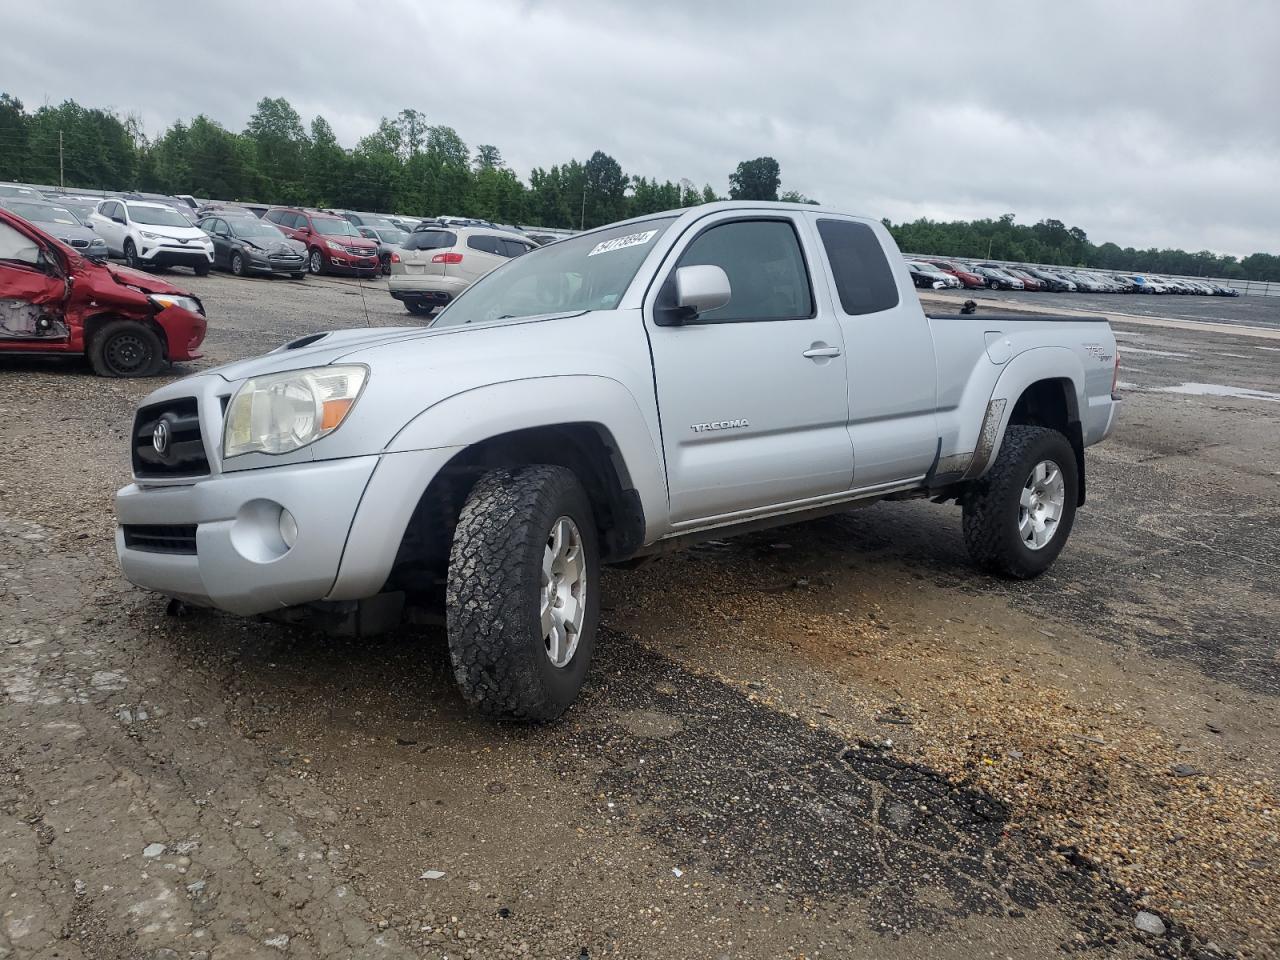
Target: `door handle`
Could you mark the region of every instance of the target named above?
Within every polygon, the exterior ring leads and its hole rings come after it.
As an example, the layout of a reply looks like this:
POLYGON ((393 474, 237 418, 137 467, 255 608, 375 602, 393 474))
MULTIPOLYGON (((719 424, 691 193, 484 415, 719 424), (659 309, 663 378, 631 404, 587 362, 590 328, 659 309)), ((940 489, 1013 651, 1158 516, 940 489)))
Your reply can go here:
POLYGON ((820 344, 815 344, 809 349, 803 351, 802 356, 812 359, 831 358, 841 356, 841 348, 820 344))

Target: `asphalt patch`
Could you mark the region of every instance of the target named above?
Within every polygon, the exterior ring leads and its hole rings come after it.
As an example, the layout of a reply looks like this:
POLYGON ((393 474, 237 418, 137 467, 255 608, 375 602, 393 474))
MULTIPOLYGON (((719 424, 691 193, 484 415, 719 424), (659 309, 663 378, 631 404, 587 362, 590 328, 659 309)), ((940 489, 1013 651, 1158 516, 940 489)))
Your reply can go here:
POLYGON ((775 897, 841 904, 859 900, 872 930, 895 938, 916 930, 939 935, 956 921, 975 916, 1016 917, 1048 904, 1063 908, 1078 926, 1078 936, 1065 949, 1132 947, 1151 948, 1159 955, 1184 956, 1191 943, 1174 930, 1157 944, 1137 939, 1130 929, 1136 906, 1088 864, 1012 826, 1005 806, 984 793, 951 783, 932 769, 899 756, 882 740, 851 746, 832 733, 780 712, 715 678, 693 674, 615 633, 604 634, 586 701, 574 714, 581 725, 573 739, 594 743, 603 762, 593 790, 639 820, 640 827, 667 848, 674 863, 726 878, 763 900, 775 897), (662 736, 636 736, 637 716, 662 729, 662 736))

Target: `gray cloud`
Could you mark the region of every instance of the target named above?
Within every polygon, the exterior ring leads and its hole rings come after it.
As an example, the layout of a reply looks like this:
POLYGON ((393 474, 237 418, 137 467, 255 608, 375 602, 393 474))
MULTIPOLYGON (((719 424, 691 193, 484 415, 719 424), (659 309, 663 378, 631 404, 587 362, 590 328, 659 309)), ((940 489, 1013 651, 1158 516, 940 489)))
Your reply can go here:
POLYGON ((1023 222, 1051 216, 1083 227, 1094 240, 1238 253, 1280 249, 1280 112, 1274 106, 1280 83, 1280 6, 1266 1, 1213 6, 1183 0, 1057 3, 1002 0, 980 4, 722 3, 605 0, 433 3, 267 5, 242 1, 197 6, 56 4, 7 11, 0 86, 32 105, 69 98, 140 115, 151 133, 201 112, 240 130, 260 95, 286 96, 307 119, 323 113, 347 145, 404 106, 422 110, 432 122, 454 126, 468 143, 495 142, 518 173, 604 149, 629 172, 727 187, 727 176, 739 160, 769 153, 780 161, 785 185, 857 213, 893 218, 1017 215, 1023 222))

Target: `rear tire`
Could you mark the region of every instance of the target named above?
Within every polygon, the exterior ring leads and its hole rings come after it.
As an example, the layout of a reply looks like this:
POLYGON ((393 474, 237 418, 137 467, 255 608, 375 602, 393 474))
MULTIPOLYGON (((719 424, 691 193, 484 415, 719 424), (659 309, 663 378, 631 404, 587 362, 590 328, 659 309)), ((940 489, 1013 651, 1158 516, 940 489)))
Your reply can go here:
POLYGON ((1075 453, 1065 435, 1055 430, 1037 426, 1009 425, 995 463, 965 498, 963 509, 963 532, 966 546, 975 563, 990 571, 1020 580, 1039 576, 1052 565, 1069 537, 1073 525, 1078 495, 1078 471, 1075 453))
POLYGON ((585 492, 573 472, 559 466, 537 465, 514 470, 496 469, 481 477, 466 500, 455 531, 446 581, 448 644, 457 682, 468 704, 485 713, 542 721, 557 719, 577 698, 592 657, 599 607, 599 559, 593 511, 585 492))
POLYGON ((291 274, 291 277, 295 280, 304 280, 306 276, 306 272, 299 272, 291 274))
POLYGON ((127 320, 116 320, 108 323, 96 334, 90 344, 88 358, 93 370, 100 376, 116 378, 151 376, 158 372, 165 363, 162 345, 158 336, 152 329, 139 322, 127 320))
POLYGON ((434 308, 427 304, 416 301, 405 301, 406 308, 410 313, 421 316, 430 316, 434 308))

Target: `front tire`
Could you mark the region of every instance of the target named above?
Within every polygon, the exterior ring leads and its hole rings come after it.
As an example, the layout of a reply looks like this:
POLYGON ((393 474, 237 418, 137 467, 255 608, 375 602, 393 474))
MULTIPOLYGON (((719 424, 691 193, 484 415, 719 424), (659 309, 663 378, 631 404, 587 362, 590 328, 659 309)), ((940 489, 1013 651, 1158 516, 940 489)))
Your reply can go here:
POLYGON ((136 321, 114 320, 105 325, 92 340, 88 352, 88 358, 93 369, 100 376, 116 378, 151 376, 158 372, 165 362, 160 339, 152 329, 136 321))
POLYGON ((245 262, 242 254, 237 252, 232 254, 230 262, 230 272, 237 277, 243 277, 245 274, 245 262))
POLYGON ((1066 437, 1056 430, 1037 426, 1009 425, 995 463, 966 496, 963 508, 963 530, 965 543, 973 560, 984 569, 1019 580, 1037 577, 1051 566, 1069 538, 1076 511, 1079 479, 1075 452, 1066 437))
POLYGON ((124 258, 127 266, 134 269, 142 269, 142 264, 137 254, 136 246, 132 239, 126 239, 124 243, 123 252, 124 258))
POLYGON ((446 583, 448 643, 456 679, 467 703, 483 712, 545 722, 559 717, 575 701, 591 661, 599 611, 599 558, 594 515, 586 493, 573 472, 559 466, 537 465, 514 470, 498 469, 482 475, 466 500, 455 531, 446 583))
POLYGON ((312 249, 309 256, 308 266, 311 273, 318 275, 322 273, 324 263, 322 254, 319 249, 312 249))
POLYGON ((193 265, 193 270, 196 276, 203 277, 208 276, 211 271, 211 265, 207 262, 193 265))

